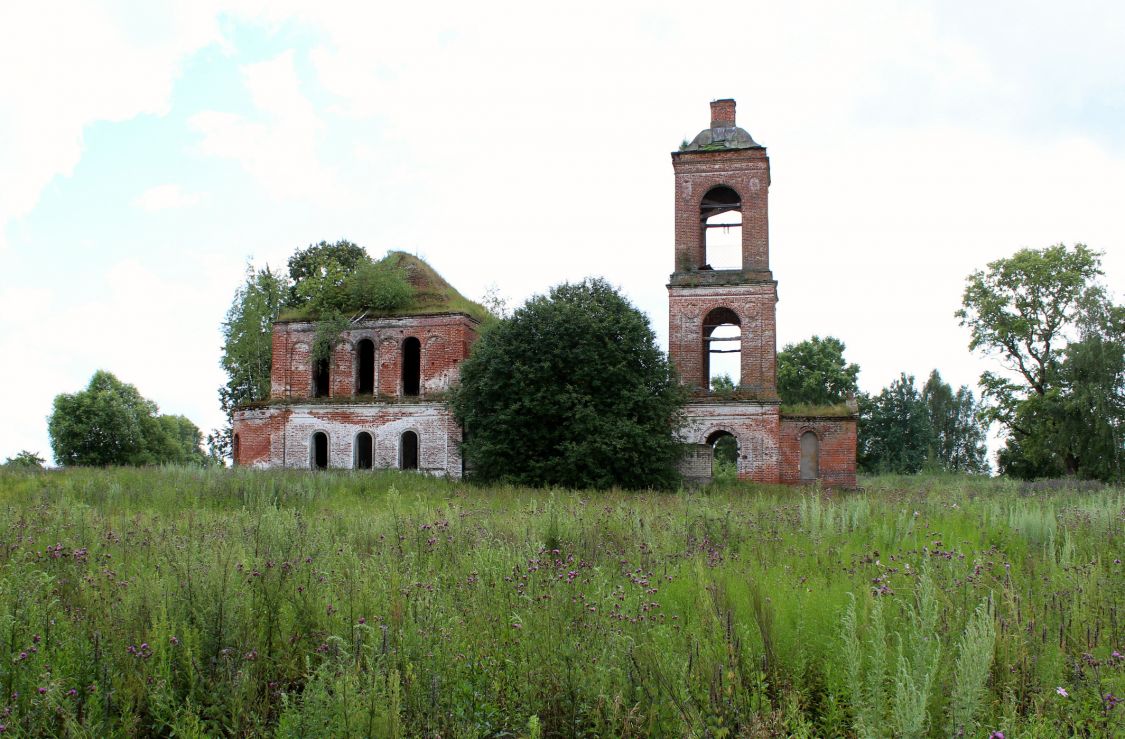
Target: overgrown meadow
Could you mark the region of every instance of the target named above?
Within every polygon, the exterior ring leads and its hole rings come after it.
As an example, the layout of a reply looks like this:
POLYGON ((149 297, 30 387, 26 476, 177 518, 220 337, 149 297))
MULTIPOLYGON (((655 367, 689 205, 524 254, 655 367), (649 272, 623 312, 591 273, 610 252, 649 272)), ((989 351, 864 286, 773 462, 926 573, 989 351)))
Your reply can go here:
POLYGON ((413 475, 125 469, 0 475, 0 723, 7 734, 43 736, 643 736, 1108 736, 1125 732, 1125 569, 1125 490, 950 477, 866 479, 861 493, 731 486, 681 494, 550 491, 477 487, 413 475))

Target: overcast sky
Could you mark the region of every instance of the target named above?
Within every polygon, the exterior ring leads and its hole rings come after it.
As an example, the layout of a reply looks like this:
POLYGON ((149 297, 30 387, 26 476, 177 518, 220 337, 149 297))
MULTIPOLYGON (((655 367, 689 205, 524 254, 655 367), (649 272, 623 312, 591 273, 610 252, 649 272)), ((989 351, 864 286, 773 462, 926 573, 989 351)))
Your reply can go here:
POLYGON ((1019 248, 1082 242, 1105 252, 1106 281, 1120 298, 1125 270, 1125 5, 1114 2, 751 2, 389 3, 184 1, 146 2, 0 3, 0 387, 0 459, 26 448, 50 457, 46 423, 55 394, 80 390, 99 367, 110 370, 171 413, 185 414, 205 431, 219 425, 220 324, 248 261, 282 267, 293 250, 320 240, 351 239, 377 257, 390 248, 417 252, 469 297, 479 298, 492 283, 515 303, 564 280, 604 275, 645 311, 666 346, 668 273, 673 269, 673 180, 669 153, 708 124, 710 99, 736 97, 740 124, 770 151, 771 265, 779 284, 778 345, 828 333, 844 340, 864 390, 877 391, 904 371, 923 378, 936 366, 951 384, 970 383, 996 362, 969 354, 967 333, 954 318, 966 274, 1019 248))

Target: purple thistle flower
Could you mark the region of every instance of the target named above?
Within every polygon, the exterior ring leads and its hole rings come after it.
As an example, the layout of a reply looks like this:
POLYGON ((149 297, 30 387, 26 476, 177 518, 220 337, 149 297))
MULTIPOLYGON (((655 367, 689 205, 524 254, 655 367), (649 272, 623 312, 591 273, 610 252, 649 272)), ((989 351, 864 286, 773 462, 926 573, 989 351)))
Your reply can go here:
POLYGON ((1005 734, 1001 731, 995 731, 990 734, 989 739, 1005 739, 1005 734))
POLYGON ((45 687, 39 687, 38 690, 39 695, 43 695, 47 693, 47 688, 45 687))

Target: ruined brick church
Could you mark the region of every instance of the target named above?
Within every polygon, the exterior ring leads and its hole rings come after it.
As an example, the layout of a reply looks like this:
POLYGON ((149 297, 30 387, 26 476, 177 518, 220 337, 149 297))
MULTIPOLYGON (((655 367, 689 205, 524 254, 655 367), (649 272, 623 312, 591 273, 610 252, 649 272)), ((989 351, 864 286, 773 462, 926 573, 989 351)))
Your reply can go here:
MULTIPOLYGON (((669 355, 690 395, 679 436, 689 448, 683 463, 684 478, 698 482, 710 478, 716 445, 733 436, 738 478, 766 483, 811 483, 849 487, 855 484, 856 420, 854 408, 816 409, 816 415, 783 412, 776 389, 776 283, 770 270, 768 222, 769 160, 765 149, 736 124, 734 99, 711 102, 711 125, 671 155, 675 181, 675 262, 669 282, 669 355), (733 388, 712 389, 718 364, 730 369, 733 388)), ((313 361, 312 350, 317 324, 307 320, 278 320, 274 326, 270 400, 235 411, 232 455, 237 465, 286 468, 411 469, 452 477, 462 477, 461 431, 444 399, 477 336, 481 320, 456 301, 422 314, 390 317, 365 317, 352 322, 327 361, 313 361)), ((431 289, 440 278, 418 259, 404 264, 415 289, 431 289)))

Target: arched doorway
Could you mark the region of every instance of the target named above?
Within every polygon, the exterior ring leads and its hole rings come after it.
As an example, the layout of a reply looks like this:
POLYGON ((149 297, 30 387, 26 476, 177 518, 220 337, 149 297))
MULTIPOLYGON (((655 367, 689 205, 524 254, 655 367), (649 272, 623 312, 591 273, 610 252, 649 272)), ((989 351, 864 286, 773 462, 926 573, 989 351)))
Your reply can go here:
POLYGON ((419 465, 419 447, 417 434, 413 431, 406 431, 401 435, 400 442, 400 469, 407 470, 417 470, 419 465))
POLYGON ((310 465, 312 469, 322 470, 328 468, 329 452, 328 438, 326 433, 317 431, 313 434, 310 446, 310 465))
POLYGON ((724 430, 719 430, 712 433, 707 439, 707 444, 711 447, 712 457, 711 476, 713 480, 730 480, 737 479, 739 450, 737 439, 733 434, 724 430))
POLYGON ((800 438, 800 481, 805 482, 812 482, 819 478, 819 439, 815 432, 810 430, 803 432, 800 438))
POLYGON ((357 434, 355 440, 354 465, 354 469, 370 470, 373 466, 373 438, 371 434, 365 431, 357 434))

